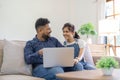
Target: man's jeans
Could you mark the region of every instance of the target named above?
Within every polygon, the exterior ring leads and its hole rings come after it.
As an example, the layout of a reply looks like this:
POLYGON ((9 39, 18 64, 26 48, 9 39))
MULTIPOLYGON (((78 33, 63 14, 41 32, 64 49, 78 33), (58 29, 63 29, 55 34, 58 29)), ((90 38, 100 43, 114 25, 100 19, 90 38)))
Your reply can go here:
POLYGON ((41 65, 37 66, 34 70, 33 68, 33 72, 32 75, 36 77, 45 78, 47 80, 62 80, 55 77, 57 76, 54 74, 60 73, 64 73, 63 69, 60 67, 56 67, 48 68, 44 68, 43 65, 41 65))

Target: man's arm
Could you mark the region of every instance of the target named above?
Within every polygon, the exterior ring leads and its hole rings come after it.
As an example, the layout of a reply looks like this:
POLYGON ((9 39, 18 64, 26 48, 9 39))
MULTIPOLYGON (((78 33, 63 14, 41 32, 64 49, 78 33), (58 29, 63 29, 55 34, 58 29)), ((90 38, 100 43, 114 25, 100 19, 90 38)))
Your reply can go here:
POLYGON ((55 38, 56 40, 56 47, 65 47, 59 42, 61 41, 57 41, 59 40, 55 38))
POLYGON ((38 51, 36 52, 33 51, 33 48, 31 42, 27 42, 25 47, 24 50, 24 54, 25 60, 27 64, 39 63, 43 63, 42 56, 43 55, 40 55, 38 51))

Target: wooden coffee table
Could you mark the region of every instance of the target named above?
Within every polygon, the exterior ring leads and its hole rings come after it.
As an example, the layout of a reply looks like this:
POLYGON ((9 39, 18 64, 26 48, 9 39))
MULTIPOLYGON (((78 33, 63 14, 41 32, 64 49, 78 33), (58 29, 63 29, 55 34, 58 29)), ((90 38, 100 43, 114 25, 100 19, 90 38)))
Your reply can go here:
POLYGON ((102 72, 99 68, 98 70, 88 70, 80 71, 68 72, 56 74, 57 77, 62 79, 65 80, 120 80, 120 69, 114 69, 112 76, 103 76, 102 72))

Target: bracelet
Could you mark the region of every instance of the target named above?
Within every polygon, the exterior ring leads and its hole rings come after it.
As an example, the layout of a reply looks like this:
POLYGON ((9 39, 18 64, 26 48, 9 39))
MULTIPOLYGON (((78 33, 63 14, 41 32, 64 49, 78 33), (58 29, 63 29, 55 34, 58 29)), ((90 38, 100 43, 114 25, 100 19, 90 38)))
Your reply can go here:
POLYGON ((77 59, 79 62, 79 58, 78 57, 74 58, 77 59))

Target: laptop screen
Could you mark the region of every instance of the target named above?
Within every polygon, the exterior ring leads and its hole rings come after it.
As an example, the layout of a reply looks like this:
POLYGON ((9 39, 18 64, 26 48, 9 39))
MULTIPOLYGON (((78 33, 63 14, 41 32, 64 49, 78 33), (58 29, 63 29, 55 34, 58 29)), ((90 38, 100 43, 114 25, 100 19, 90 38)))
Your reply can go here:
POLYGON ((73 60, 74 58, 74 48, 72 47, 61 47, 57 48, 44 48, 43 51, 43 66, 46 67, 53 67, 57 66, 68 67, 72 67, 74 64, 73 60))

